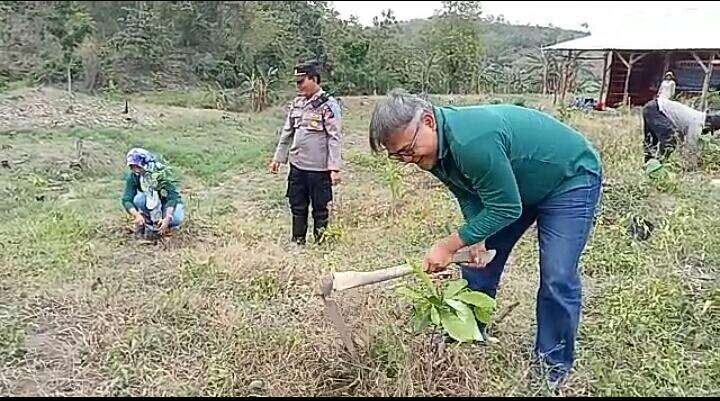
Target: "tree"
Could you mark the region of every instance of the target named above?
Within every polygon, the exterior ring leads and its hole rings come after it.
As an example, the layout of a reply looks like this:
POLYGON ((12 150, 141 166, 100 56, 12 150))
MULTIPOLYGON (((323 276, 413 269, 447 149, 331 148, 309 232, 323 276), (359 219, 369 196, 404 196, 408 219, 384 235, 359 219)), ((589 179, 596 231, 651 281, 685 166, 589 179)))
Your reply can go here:
POLYGON ((94 30, 94 23, 89 13, 81 3, 74 1, 68 1, 66 2, 52 2, 51 8, 47 9, 47 13, 45 17, 47 23, 46 27, 47 31, 57 39, 61 45, 62 57, 62 61, 66 68, 68 93, 72 94, 72 71, 74 66, 79 60, 79 55, 77 50, 80 45, 94 30))
POLYGON ((385 93, 402 83, 402 73, 404 61, 399 45, 394 40, 398 32, 398 24, 393 11, 389 9, 382 11, 380 16, 373 17, 373 29, 370 34, 370 43, 368 53, 368 67, 370 74, 371 89, 374 94, 381 93, 385 93))
POLYGON ((433 20, 433 24, 423 33, 426 39, 426 45, 431 51, 430 57, 437 60, 440 72, 437 76, 439 82, 444 82, 444 91, 448 93, 468 93, 477 87, 477 72, 482 50, 480 31, 478 25, 478 19, 481 13, 479 3, 467 1, 443 1, 443 8, 433 20))
POLYGON ((442 16, 449 16, 460 17, 467 20, 471 20, 475 21, 479 19, 481 15, 481 7, 479 2, 475 1, 442 1, 442 16))
POLYGON ((364 29, 356 18, 352 18, 348 21, 341 21, 336 24, 329 24, 327 28, 327 35, 335 39, 327 44, 328 59, 333 65, 333 77, 328 83, 335 91, 348 94, 367 94, 371 74, 368 71, 370 40, 367 29, 364 29))
MULTIPOLYGON (((35 80, 50 83, 72 81, 83 67, 87 89, 98 87, 119 87, 127 91, 156 89, 167 84, 210 87, 222 104, 241 98, 258 110, 267 106, 283 91, 293 91, 290 75, 293 65, 301 59, 316 59, 329 65, 322 78, 325 88, 337 94, 382 94, 395 87, 428 93, 467 93, 483 91, 550 91, 555 79, 548 63, 522 51, 566 39, 582 36, 585 32, 539 27, 509 25, 503 18, 483 17, 478 1, 443 1, 441 9, 430 19, 398 22, 392 10, 383 10, 375 19, 372 27, 364 27, 356 20, 341 20, 329 1, 179 1, 163 2, 138 1, 0 2, 0 68, 10 80, 21 79, 33 73, 35 80)), ((570 80, 570 86, 583 86, 578 74, 578 85, 570 80)))
POLYGON ((160 70, 164 64, 165 59, 173 44, 173 34, 169 27, 162 20, 158 12, 150 4, 144 2, 137 8, 123 8, 127 12, 119 18, 119 24, 122 28, 113 35, 108 42, 107 61, 113 81, 120 81, 125 89, 132 89, 140 85, 141 80, 149 73, 160 70))

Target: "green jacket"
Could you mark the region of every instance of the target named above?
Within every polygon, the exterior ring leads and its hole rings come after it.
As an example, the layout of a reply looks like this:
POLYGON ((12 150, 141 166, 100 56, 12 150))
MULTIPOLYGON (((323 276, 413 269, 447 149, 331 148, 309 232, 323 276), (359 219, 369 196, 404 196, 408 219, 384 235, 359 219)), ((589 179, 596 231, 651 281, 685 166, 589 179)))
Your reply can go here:
MULTIPOLYGON (((177 187, 172 180, 162 178, 158 180, 158 190, 161 202, 164 208, 173 207, 182 202, 181 196, 177 187)), ((123 206, 128 212, 133 209, 136 209, 133 200, 140 188, 140 179, 138 175, 131 172, 125 172, 125 190, 122 199, 123 206)))
POLYGON ((457 198, 466 222, 459 230, 459 236, 467 245, 481 242, 520 217, 524 205, 536 205, 549 195, 555 195, 577 188, 586 182, 584 175, 590 173, 602 176, 602 166, 599 154, 582 134, 548 115, 532 109, 509 105, 489 105, 466 107, 447 107, 434 109, 438 130, 438 162, 430 172, 443 182, 457 198))

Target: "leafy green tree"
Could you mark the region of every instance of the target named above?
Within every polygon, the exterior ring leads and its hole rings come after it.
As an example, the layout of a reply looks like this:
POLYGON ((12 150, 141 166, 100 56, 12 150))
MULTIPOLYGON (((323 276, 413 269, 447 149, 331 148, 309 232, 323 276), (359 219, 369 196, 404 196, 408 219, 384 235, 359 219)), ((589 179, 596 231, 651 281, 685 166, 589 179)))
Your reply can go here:
POLYGON ((430 50, 431 57, 437 60, 438 66, 435 80, 440 85, 432 88, 447 93, 470 93, 476 86, 477 72, 482 50, 481 41, 481 36, 478 24, 480 9, 479 3, 467 1, 443 1, 443 8, 433 20, 433 24, 425 31, 423 36, 427 38, 426 45, 430 50))
MULTIPOLYGON (((61 53, 60 60, 66 72, 68 93, 72 93, 72 80, 73 70, 81 59, 78 50, 80 44, 94 32, 94 23, 88 11, 81 2, 73 1, 67 1, 65 2, 52 2, 50 7, 41 9, 41 16, 44 20, 46 32, 59 44, 61 53)), ((54 61, 51 57, 50 62, 54 61)))

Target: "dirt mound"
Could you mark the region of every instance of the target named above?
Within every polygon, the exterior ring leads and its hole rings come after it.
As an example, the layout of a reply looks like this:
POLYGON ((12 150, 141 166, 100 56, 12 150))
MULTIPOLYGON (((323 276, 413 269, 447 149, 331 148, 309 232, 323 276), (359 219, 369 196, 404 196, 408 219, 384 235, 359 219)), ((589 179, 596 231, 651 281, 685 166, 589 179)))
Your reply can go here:
POLYGON ((152 108, 128 106, 128 114, 124 113, 126 104, 122 101, 115 101, 79 94, 69 95, 65 92, 51 88, 26 88, 10 92, 0 96, 0 133, 12 131, 25 131, 37 129, 48 129, 82 127, 122 127, 155 126, 161 117, 159 112, 152 108))

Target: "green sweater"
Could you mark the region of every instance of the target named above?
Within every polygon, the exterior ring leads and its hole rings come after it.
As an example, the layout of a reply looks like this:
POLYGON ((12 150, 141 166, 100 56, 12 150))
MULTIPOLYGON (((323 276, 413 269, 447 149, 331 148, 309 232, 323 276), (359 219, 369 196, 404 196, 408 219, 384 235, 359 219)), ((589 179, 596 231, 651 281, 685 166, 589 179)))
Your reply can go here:
MULTIPOLYGON (((177 204, 182 202, 182 200, 177 187, 171 180, 160 179, 158 183, 158 190, 161 202, 164 208, 177 206, 177 204)), ((133 200, 140 188, 140 179, 138 175, 130 172, 126 172, 125 181, 125 190, 122 199, 122 203, 127 212, 136 208, 133 201, 133 200)))
POLYGON ((438 131, 438 163, 429 171, 443 182, 457 198, 466 222, 459 230, 459 237, 468 245, 481 242, 520 217, 524 206, 536 205, 549 195, 556 195, 576 188, 587 182, 585 174, 602 175, 602 165, 599 155, 587 139, 580 133, 548 115, 532 109, 509 105, 490 105, 484 106, 434 108, 438 131))

